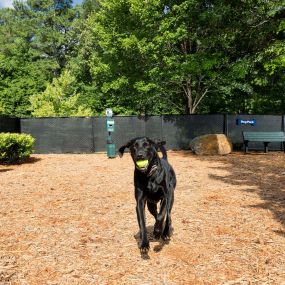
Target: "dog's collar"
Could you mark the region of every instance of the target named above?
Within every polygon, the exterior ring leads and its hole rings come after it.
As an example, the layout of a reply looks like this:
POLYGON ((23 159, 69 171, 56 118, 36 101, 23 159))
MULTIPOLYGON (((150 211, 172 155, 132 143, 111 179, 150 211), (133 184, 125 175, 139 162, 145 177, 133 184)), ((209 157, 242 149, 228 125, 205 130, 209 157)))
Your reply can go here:
POLYGON ((148 174, 147 175, 148 177, 152 176, 157 169, 159 167, 157 165, 153 165, 150 170, 148 174))

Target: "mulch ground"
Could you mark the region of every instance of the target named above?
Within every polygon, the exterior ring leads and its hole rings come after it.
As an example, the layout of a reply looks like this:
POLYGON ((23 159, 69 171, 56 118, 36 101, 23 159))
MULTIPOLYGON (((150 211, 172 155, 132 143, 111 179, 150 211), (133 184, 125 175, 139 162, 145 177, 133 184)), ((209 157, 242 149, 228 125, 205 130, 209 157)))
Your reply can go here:
POLYGON ((153 239, 152 232, 154 222, 151 216, 147 214, 147 224, 152 246, 147 256, 141 256, 138 247, 138 231, 133 190, 133 166, 129 153, 121 159, 107 159, 105 154, 57 155, 35 155, 26 163, 18 165, 0 165, 0 284, 42 285, 105 284, 196 284, 285 284, 285 154, 273 152, 267 154, 259 153, 248 154, 236 153, 226 156, 198 157, 189 152, 169 152, 169 160, 176 172, 178 181, 172 218, 174 231, 169 245, 153 239))

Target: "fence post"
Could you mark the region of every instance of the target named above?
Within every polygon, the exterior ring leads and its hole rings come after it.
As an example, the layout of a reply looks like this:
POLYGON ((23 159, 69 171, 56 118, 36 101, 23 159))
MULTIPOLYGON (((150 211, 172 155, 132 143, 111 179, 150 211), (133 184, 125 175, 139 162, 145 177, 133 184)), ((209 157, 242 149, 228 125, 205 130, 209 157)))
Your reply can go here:
POLYGON ((161 140, 165 140, 164 136, 163 127, 164 115, 160 115, 161 130, 160 134, 161 132, 161 140))
POLYGON ((144 127, 144 136, 147 137, 148 137, 147 130, 147 121, 149 117, 149 115, 144 115, 143 119, 144 127))
MULTIPOLYGON (((281 126, 281 130, 283 133, 285 129, 284 122, 285 116, 283 115, 281 117, 282 119, 281 126)), ((285 151, 285 148, 284 150, 285 146, 283 143, 280 143, 280 149, 284 151, 285 151)))
POLYGON ((224 135, 228 136, 228 114, 224 114, 223 129, 223 131, 224 135))
POLYGON ((91 152, 95 153, 95 133, 94 129, 95 119, 93 115, 91 118, 92 129, 91 127, 92 135, 92 148, 91 152))

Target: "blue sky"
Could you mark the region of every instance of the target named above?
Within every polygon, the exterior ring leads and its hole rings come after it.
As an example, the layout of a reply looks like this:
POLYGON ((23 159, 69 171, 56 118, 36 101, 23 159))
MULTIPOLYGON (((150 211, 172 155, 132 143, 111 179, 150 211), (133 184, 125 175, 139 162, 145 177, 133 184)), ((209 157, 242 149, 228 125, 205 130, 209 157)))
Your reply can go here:
MULTIPOLYGON (((0 8, 11 7, 12 7, 13 0, 0 0, 0 8)), ((74 4, 79 4, 84 0, 73 0, 73 4, 76 5, 74 4)))

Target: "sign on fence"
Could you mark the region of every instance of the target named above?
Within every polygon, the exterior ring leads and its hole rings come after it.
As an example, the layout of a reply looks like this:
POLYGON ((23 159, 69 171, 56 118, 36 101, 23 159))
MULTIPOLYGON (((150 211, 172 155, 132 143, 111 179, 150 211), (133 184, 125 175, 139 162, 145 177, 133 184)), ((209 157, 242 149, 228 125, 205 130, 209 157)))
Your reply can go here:
POLYGON ((256 124, 256 119, 242 119, 238 118, 236 121, 236 124, 239 125, 248 125, 255 126, 256 124))

